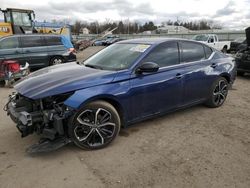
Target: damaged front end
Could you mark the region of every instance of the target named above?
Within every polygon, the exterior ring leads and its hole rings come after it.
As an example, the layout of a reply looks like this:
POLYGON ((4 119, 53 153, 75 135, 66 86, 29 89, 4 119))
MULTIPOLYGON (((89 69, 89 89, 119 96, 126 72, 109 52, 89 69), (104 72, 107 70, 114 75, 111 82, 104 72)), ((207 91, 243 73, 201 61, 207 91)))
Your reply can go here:
POLYGON ((67 93, 36 100, 30 99, 17 93, 13 93, 13 94, 9 96, 9 100, 5 107, 6 112, 17 125, 18 130, 21 132, 21 136, 25 137, 31 134, 35 133, 41 136, 41 139, 38 144, 36 144, 27 149, 28 153, 44 152, 54 150, 59 148, 69 143, 70 141, 67 131, 67 123, 70 116, 74 113, 73 109, 64 105, 64 101, 74 93, 72 92, 67 93))

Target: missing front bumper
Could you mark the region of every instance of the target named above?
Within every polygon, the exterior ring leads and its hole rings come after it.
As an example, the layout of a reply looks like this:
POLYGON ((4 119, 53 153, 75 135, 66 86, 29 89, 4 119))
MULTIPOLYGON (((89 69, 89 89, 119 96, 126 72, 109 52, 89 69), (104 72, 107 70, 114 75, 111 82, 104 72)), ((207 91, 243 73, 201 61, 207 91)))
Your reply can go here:
POLYGON ((66 110, 62 110, 63 108, 59 107, 56 109, 47 109, 41 110, 40 105, 42 106, 41 101, 33 101, 22 96, 14 95, 14 94, 10 96, 9 101, 6 105, 5 109, 7 113, 16 124, 17 128, 21 133, 21 136, 24 137, 35 132, 36 133, 41 136, 41 140, 38 143, 31 146, 27 149, 27 152, 32 153, 43 152, 47 152, 58 149, 63 146, 67 144, 72 141, 68 138, 67 129, 67 120, 72 113, 72 111, 68 108, 64 108, 66 110))

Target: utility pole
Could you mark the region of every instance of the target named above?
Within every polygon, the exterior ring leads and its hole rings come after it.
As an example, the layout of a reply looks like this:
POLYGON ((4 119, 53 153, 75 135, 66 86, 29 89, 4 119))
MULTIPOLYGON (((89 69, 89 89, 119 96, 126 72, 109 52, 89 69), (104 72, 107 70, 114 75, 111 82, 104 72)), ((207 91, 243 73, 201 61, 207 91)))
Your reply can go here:
POLYGON ((128 19, 128 35, 129 33, 129 17, 128 19))

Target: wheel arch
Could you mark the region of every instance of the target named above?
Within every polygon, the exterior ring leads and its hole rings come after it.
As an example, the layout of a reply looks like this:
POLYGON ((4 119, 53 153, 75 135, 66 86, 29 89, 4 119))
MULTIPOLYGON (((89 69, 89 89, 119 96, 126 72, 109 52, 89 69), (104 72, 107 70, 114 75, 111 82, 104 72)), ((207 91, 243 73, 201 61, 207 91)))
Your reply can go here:
POLYGON ((226 48, 224 49, 228 49, 228 45, 226 43, 223 47, 223 49, 226 48))
POLYGON ((220 76, 226 79, 228 83, 231 83, 231 77, 229 73, 224 73, 220 74, 220 76))
POLYGON ((124 127, 126 123, 125 119, 126 115, 123 105, 121 104, 115 96, 111 95, 97 95, 99 96, 95 96, 88 99, 79 105, 78 109, 82 108, 85 105, 91 102, 100 100, 103 101, 104 101, 112 105, 117 111, 120 117, 121 122, 121 126, 123 126, 124 127))

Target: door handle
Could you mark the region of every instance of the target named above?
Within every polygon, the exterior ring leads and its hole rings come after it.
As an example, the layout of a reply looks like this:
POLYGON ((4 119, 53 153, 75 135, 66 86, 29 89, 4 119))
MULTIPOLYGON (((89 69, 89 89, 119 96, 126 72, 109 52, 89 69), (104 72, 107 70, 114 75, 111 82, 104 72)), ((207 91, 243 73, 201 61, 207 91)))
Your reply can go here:
POLYGON ((183 75, 179 73, 177 73, 176 76, 177 79, 181 79, 183 75))
POLYGON ((212 63, 211 66, 213 68, 217 67, 217 64, 216 63, 212 63))

